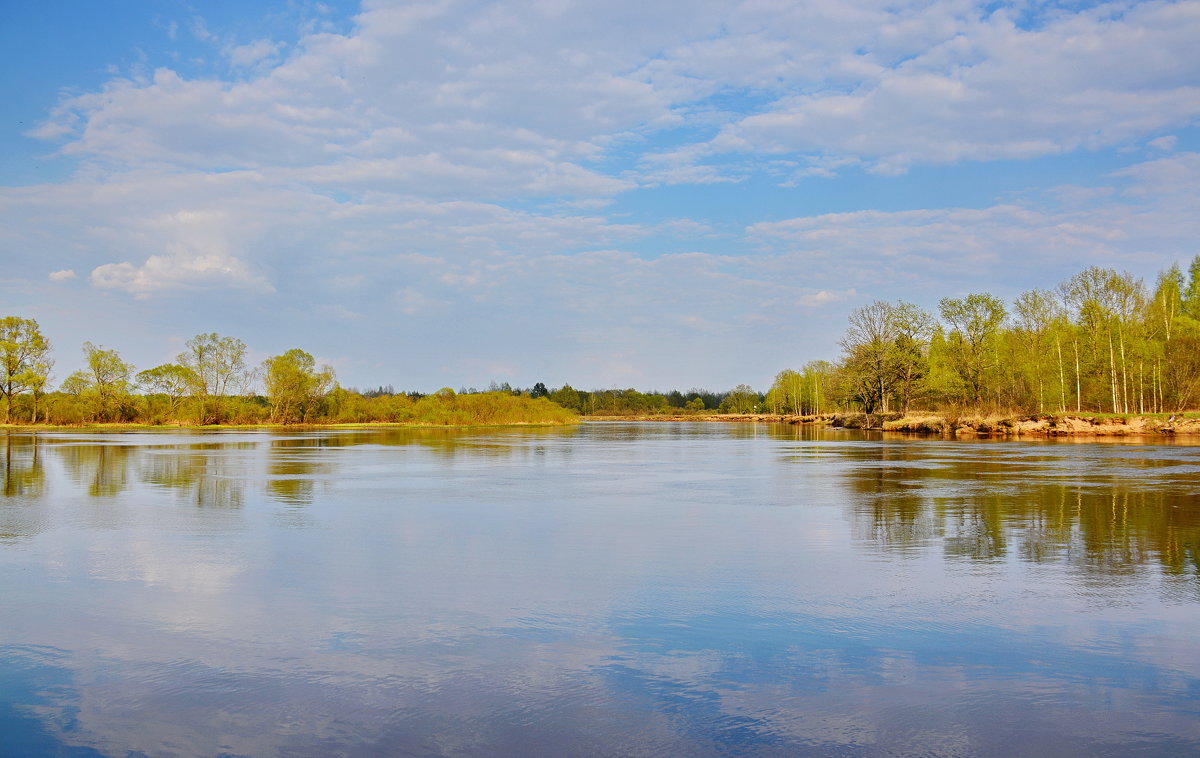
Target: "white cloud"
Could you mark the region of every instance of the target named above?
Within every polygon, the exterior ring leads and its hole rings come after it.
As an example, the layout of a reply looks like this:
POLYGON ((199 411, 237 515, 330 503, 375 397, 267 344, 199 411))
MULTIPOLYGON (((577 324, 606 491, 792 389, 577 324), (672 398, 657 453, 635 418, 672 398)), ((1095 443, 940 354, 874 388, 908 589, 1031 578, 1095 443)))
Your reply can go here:
POLYGON ((822 290, 809 294, 801 296, 798 301, 801 306, 812 308, 819 307, 853 297, 858 293, 852 288, 844 291, 838 291, 822 290))
POLYGON ((1177 137, 1173 135, 1167 135, 1147 141, 1147 145, 1155 149, 1167 152, 1174 150, 1177 143, 1177 137))
POLYGON ((51 272, 48 277, 51 281, 58 282, 66 281, 76 278, 77 276, 76 272, 72 269, 64 269, 51 272))
POLYGON ((151 255, 140 267, 127 262, 105 264, 97 267, 91 273, 90 280, 97 287, 103 289, 121 289, 139 297, 165 294, 179 289, 225 287, 243 288, 258 291, 270 291, 274 289, 266 279, 253 273, 243 262, 226 255, 151 255))
POLYGON ((281 43, 266 39, 260 39, 250 43, 231 47, 225 50, 226 55, 232 65, 238 67, 249 67, 275 57, 282 47, 281 43))
MULTIPOLYGON (((1168 127, 1188 125, 1200 115, 1200 90, 1194 75, 1192 47, 1200 32, 1200 3, 1150 3, 1126 9, 1103 5, 1080 13, 1051 15, 1036 29, 1019 28, 1004 9, 978 19, 970 12, 955 16, 941 7, 940 30, 909 57, 892 65, 883 49, 868 46, 860 54, 863 63, 842 87, 835 84, 838 72, 831 71, 823 82, 803 84, 761 111, 732 121, 706 147, 712 152, 796 153, 817 161, 833 157, 862 160, 879 173, 900 173, 912 165, 1022 158, 1116 145, 1168 127)), ((921 16, 901 8, 893 15, 896 22, 921 16)))
MULTIPOLYGON (((609 3, 564 9, 538 2, 471 5, 367 3, 349 34, 315 32, 299 40, 289 58, 279 61, 280 43, 265 39, 225 49, 234 67, 260 66, 261 74, 244 81, 186 79, 162 67, 149 78, 114 79, 101 91, 67 98, 36 135, 65 141, 64 153, 121 166, 165 165, 194 168, 284 168, 313 171, 316 181, 417 181, 472 197, 614 194, 630 187, 629 181, 601 175, 586 161, 631 149, 646 149, 640 180, 652 183, 707 183, 746 176, 747 165, 709 166, 706 156, 734 151, 763 158, 788 153, 798 157, 797 177, 859 162, 880 173, 900 173, 913 164, 1023 158, 1117 144, 1190 123, 1200 116, 1200 88, 1195 81, 1191 47, 1200 34, 1200 2, 1145 2, 1130 7, 1103 5, 1077 12, 1026 9, 1035 23, 1021 27, 1008 9, 990 10, 960 0, 776 3, 747 1, 733 6, 717 2, 609 3), (640 148, 622 137, 706 124, 716 137, 695 134, 640 148)), ((214 37, 197 18, 192 32, 205 41, 214 37)))
POLYGON ((1130 183, 1119 194, 1111 188, 1055 188, 1049 197, 979 208, 945 208, 887 212, 874 210, 815 215, 754 224, 746 229, 747 237, 786 262, 782 269, 832 282, 844 280, 884 298, 904 296, 905 288, 960 287, 1006 290, 1053 285, 1062 277, 1092 263, 1149 273, 1193 254, 1195 236, 1200 235, 1200 219, 1188 211, 1200 194, 1200 154, 1182 154, 1140 164, 1113 174, 1113 180, 1130 183))
POLYGON ((1181 202, 1194 208, 1197 199, 1200 195, 1200 153, 1180 153, 1134 165, 1114 173, 1115 177, 1131 180, 1132 184, 1125 190, 1127 194, 1140 197, 1153 196, 1159 205, 1181 202))

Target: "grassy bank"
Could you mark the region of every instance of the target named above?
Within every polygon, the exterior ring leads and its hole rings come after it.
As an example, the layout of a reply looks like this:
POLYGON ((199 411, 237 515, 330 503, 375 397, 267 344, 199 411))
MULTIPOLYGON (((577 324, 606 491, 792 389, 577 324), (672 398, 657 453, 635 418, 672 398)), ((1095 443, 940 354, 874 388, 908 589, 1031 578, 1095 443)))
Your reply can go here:
POLYGON ((345 403, 342 407, 301 424, 270 424, 266 418, 235 419, 238 423, 196 424, 194 419, 187 418, 101 423, 85 421, 69 424, 7 424, 1 428, 31 430, 48 430, 55 429, 120 431, 158 429, 226 430, 270 428, 336 428, 386 426, 431 427, 471 427, 533 425, 557 425, 573 423, 578 419, 574 413, 544 398, 534 398, 501 393, 456 394, 447 389, 434 394, 418 398, 400 395, 359 403, 345 403))

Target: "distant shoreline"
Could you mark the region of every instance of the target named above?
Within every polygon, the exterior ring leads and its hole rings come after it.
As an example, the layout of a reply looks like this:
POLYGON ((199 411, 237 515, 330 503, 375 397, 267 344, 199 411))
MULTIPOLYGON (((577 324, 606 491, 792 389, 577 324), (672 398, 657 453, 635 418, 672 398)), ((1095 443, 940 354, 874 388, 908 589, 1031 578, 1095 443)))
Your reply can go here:
POLYGON ((397 422, 376 422, 313 424, 182 425, 118 424, 48 425, 0 424, 0 430, 7 432, 45 432, 228 431, 272 430, 277 431, 383 429, 464 429, 567 426, 580 422, 653 422, 754 423, 799 425, 887 432, 914 435, 952 437, 1027 437, 1038 438, 1071 436, 1150 437, 1200 436, 1200 414, 1115 415, 1109 414, 1039 414, 1004 416, 961 415, 956 417, 937 413, 899 414, 840 414, 810 415, 774 414, 648 414, 579 416, 569 421, 521 422, 494 424, 420 424, 397 422))
POLYGON ((1001 436, 1053 437, 1064 436, 1155 436, 1200 435, 1200 414, 1119 415, 1070 413, 1015 415, 1011 416, 962 414, 958 416, 932 413, 908 414, 854 414, 789 415, 781 414, 695 414, 613 416, 583 416, 584 421, 680 421, 742 423, 777 423, 954 437, 1001 436))
POLYGON ((404 429, 462 429, 518 427, 553 427, 574 425, 579 418, 566 421, 515 422, 490 424, 430 424, 395 422, 315 423, 291 424, 217 424, 211 425, 177 424, 138 424, 128 423, 64 425, 24 424, 0 424, 0 431, 98 431, 109 432, 132 431, 223 431, 228 430, 241 431, 266 430, 297 431, 323 429, 337 429, 346 430, 387 428, 404 429))

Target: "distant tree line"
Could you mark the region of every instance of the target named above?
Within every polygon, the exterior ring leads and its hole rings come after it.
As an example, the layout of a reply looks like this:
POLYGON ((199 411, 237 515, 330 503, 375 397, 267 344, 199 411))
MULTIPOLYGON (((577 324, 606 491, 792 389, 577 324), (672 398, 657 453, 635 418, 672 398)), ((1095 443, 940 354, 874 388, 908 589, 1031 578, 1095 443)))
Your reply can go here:
MULTIPOLYGON (((579 390, 567 384, 552 390, 540 382, 528 389, 512 388, 505 382, 490 389, 538 397, 546 397, 555 403, 580 415, 623 416, 731 413, 748 413, 762 412, 765 396, 744 384, 723 393, 695 388, 686 391, 672 390, 668 392, 654 391, 641 392, 635 389, 607 389, 579 390)), ((467 388, 462 392, 473 392, 475 388, 467 388)))

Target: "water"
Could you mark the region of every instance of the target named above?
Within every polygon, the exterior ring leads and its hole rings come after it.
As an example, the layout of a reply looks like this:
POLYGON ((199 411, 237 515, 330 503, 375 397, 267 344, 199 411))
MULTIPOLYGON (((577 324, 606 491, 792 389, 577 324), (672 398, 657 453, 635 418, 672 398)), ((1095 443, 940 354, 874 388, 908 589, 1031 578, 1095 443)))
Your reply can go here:
POLYGON ((1200 742, 1200 447, 1154 443, 947 441, 751 425, 595 423, 573 428, 448 431, 411 430, 9 435, 5 439, 0 500, 0 756, 746 755, 826 756, 1197 755, 1200 742))

